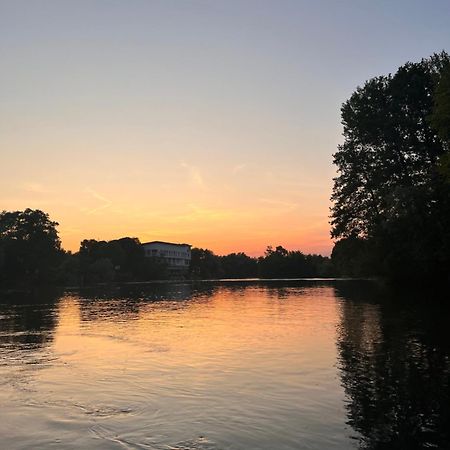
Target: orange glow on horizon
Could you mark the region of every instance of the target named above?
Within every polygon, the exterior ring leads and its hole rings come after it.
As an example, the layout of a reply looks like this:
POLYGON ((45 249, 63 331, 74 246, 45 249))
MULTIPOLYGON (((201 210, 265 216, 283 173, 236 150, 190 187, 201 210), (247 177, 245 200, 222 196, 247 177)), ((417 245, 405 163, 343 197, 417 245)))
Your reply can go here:
POLYGON ((89 215, 87 223, 82 223, 82 219, 71 215, 60 223, 59 229, 63 247, 74 252, 78 251, 82 239, 111 240, 127 236, 136 237, 142 242, 157 240, 190 244, 194 247, 207 248, 220 255, 236 252, 243 252, 251 256, 261 256, 268 245, 274 246, 281 245, 289 250, 300 250, 306 253, 330 254, 332 244, 325 218, 317 219, 309 224, 301 216, 286 212, 259 210, 243 212, 238 210, 234 212, 217 210, 211 211, 194 208, 182 217, 173 216, 149 218, 147 226, 144 213, 142 220, 137 217, 127 217, 126 213, 116 213, 110 219, 106 213, 89 215), (73 225, 66 227, 66 223, 73 225))
MULTIPOLYGON (((28 207, 45 211, 59 224, 58 230, 64 249, 77 252, 83 239, 110 240, 126 237, 136 237, 142 242, 157 240, 190 244, 195 247, 207 248, 220 255, 236 252, 244 252, 252 257, 262 255, 268 245, 281 245, 289 250, 300 250, 305 253, 330 254, 332 246, 328 222, 331 175, 317 184, 311 177, 298 181, 291 176, 276 176, 275 167, 269 172, 262 166, 252 168, 212 166, 196 167, 181 163, 171 169, 169 163, 158 163, 163 166, 148 178, 144 169, 137 169, 132 162, 123 160, 105 162, 105 172, 98 181, 87 185, 85 179, 96 176, 87 169, 81 173, 73 172, 71 177, 56 176, 45 184, 28 181, 18 182, 14 189, 4 192, 2 206, 5 210, 20 210, 28 207), (123 175, 117 169, 122 164, 123 175)), ((58 174, 56 166, 53 173, 58 174)))

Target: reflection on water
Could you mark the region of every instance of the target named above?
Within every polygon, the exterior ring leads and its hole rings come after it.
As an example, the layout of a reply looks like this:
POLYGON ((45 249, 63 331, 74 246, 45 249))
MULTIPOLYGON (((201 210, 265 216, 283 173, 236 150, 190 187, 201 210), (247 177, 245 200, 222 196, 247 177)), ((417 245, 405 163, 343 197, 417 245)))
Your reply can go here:
POLYGON ((387 298, 377 298, 376 291, 356 291, 345 285, 336 291, 344 300, 341 304, 341 322, 337 341, 341 364, 343 385, 349 400, 347 405, 349 422, 355 430, 361 433, 361 448, 376 449, 450 448, 450 355, 448 321, 448 307, 443 307, 437 299, 392 295, 387 298))
POLYGON ((55 324, 54 305, 59 296, 53 292, 46 292, 43 299, 41 296, 29 295, 24 298, 23 294, 11 294, 4 297, 0 297, 0 339, 3 344, 2 348, 8 348, 8 345, 15 347, 29 348, 34 346, 44 345, 51 340, 53 331, 55 324))
POLYGON ((243 449, 448 448, 450 354, 444 312, 413 302, 394 302, 369 285, 352 282, 274 281, 265 283, 255 282, 135 285, 99 291, 83 290, 62 295, 42 294, 38 297, 0 298, 0 394, 1 408, 0 433, 3 448, 64 448, 243 449))

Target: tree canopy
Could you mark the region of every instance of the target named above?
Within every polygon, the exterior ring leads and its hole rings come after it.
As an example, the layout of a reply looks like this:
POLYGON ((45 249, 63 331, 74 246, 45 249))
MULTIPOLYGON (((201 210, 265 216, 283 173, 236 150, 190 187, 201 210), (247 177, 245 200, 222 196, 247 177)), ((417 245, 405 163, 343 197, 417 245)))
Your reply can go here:
POLYGON ((371 245, 339 245, 339 259, 351 248, 369 248, 372 255, 371 272, 402 275, 415 271, 419 273, 443 272, 448 265, 448 256, 443 255, 442 249, 449 247, 449 194, 440 168, 448 156, 449 148, 445 139, 448 132, 447 112, 449 55, 443 51, 417 63, 408 63, 400 67, 394 75, 379 76, 366 82, 363 87, 358 87, 341 109, 344 141, 334 156, 334 163, 337 167, 338 175, 334 180, 331 215, 332 237, 338 239, 362 239, 371 245))
POLYGON ((23 284, 44 282, 54 277, 54 270, 62 253, 60 241, 57 230, 58 223, 50 220, 49 215, 40 210, 27 209, 23 211, 14 211, 10 212, 4 211, 0 213, 0 282, 6 284, 19 282, 23 284))
POLYGON ((431 119, 432 126, 436 129, 447 150, 446 154, 442 155, 439 166, 440 173, 444 178, 447 183, 450 183, 450 112, 450 64, 447 64, 443 71, 435 93, 435 104, 431 119))

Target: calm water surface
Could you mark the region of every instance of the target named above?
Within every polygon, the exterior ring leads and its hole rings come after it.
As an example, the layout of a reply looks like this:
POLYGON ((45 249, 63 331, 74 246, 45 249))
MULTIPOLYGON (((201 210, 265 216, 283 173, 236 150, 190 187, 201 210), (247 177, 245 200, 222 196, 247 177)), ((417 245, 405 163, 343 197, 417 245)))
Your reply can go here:
POLYGON ((450 448, 450 356, 448 311, 430 298, 417 301, 388 295, 372 284, 359 282, 275 281, 128 286, 111 290, 0 296, 0 447, 7 449, 260 449, 377 449, 450 448))

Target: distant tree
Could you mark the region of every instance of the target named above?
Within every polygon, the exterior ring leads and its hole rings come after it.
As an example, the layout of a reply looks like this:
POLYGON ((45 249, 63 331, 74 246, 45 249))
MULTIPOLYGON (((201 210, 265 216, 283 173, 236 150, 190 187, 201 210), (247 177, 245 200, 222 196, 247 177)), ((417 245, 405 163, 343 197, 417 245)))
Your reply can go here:
POLYGON ((324 256, 315 254, 310 254, 305 256, 306 264, 309 269, 310 277, 317 277, 321 278, 334 277, 335 275, 334 269, 331 261, 329 257, 324 256))
POLYGON ((220 257, 220 261, 222 272, 222 277, 227 278, 248 278, 257 277, 258 275, 257 259, 249 257, 249 256, 242 252, 237 253, 233 253, 220 257))
POLYGON ((300 251, 289 251, 281 246, 277 246, 274 250, 272 246, 268 246, 264 255, 258 259, 259 274, 263 278, 297 278, 320 277, 327 277, 332 276, 332 268, 329 258, 319 255, 306 255, 300 251))
POLYGON ((113 264, 109 258, 99 258, 89 265, 89 281, 93 283, 107 283, 113 281, 115 276, 115 272, 113 264))
POLYGON ((80 285, 81 281, 80 270, 80 261, 79 254, 73 254, 69 251, 70 252, 65 252, 58 266, 56 271, 56 275, 55 279, 57 284, 61 286, 76 286, 80 285))
POLYGON ((57 230, 58 223, 50 220, 49 215, 40 210, 25 209, 27 210, 10 212, 4 211, 0 213, 0 264, 3 269, 0 274, 0 279, 3 283, 12 284, 16 283, 31 284, 54 281, 54 270, 63 254, 57 230))
POLYGON ((80 280, 81 284, 88 284, 98 282, 96 274, 92 272, 93 265, 97 260, 104 259, 108 259, 107 245, 107 241, 99 241, 92 239, 86 239, 81 242, 78 254, 80 275, 80 280))
POLYGON ((159 258, 149 258, 145 256, 143 248, 138 238, 125 237, 115 240, 107 241, 87 240, 83 240, 80 245, 80 249, 78 254, 79 260, 81 278, 83 283, 94 283, 112 281, 120 282, 131 281, 144 281, 158 279, 163 279, 167 277, 167 266, 165 262, 159 258))
POLYGON ((192 248, 191 251, 190 276, 193 278, 202 279, 212 279, 221 278, 223 275, 223 271, 221 265, 220 257, 214 254, 211 250, 199 248, 192 248))
POLYGON ((259 258, 258 264, 259 268, 259 273, 262 278, 284 278, 289 276, 288 272, 289 272, 287 256, 288 256, 288 251, 281 246, 277 246, 274 250, 272 246, 267 246, 264 256, 259 258))
POLYGON ((120 250, 120 260, 114 261, 116 265, 120 265, 123 269, 134 275, 139 276, 143 263, 145 260, 144 248, 142 246, 138 238, 125 237, 115 241, 120 250))

